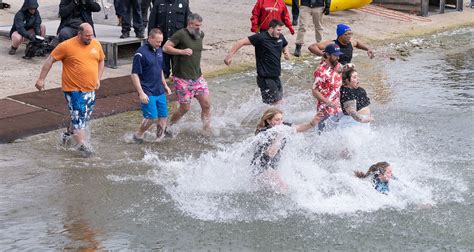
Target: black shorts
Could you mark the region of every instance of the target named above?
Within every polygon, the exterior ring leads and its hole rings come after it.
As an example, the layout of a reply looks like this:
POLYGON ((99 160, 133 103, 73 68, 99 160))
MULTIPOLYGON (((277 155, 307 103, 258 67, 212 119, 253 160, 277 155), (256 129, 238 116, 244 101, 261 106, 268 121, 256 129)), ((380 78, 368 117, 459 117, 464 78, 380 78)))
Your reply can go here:
POLYGON ((270 104, 277 102, 281 100, 283 95, 281 82, 279 78, 280 77, 274 77, 270 78, 257 76, 257 84, 260 89, 263 103, 270 104))

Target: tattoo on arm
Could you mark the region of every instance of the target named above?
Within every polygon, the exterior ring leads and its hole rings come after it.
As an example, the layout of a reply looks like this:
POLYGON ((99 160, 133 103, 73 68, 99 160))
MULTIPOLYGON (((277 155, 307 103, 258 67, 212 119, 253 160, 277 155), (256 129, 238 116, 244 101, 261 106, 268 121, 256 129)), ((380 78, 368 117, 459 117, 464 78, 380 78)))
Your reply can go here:
POLYGON ((356 100, 350 100, 343 103, 343 105, 345 110, 349 115, 353 117, 353 119, 359 122, 363 122, 363 117, 357 111, 357 105, 356 100))

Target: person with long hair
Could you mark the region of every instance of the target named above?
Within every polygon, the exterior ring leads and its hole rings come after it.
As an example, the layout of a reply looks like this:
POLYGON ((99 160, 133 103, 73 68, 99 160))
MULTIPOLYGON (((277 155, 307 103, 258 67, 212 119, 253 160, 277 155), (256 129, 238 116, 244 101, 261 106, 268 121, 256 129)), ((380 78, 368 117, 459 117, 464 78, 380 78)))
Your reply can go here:
POLYGON ((257 144, 255 153, 251 163, 254 168, 254 174, 258 175, 262 178, 267 179, 271 185, 284 192, 287 192, 287 186, 276 171, 281 156, 281 152, 285 146, 286 142, 286 138, 276 130, 270 130, 276 127, 292 127, 297 132, 303 132, 309 130, 319 123, 320 119, 320 114, 316 114, 309 122, 298 124, 294 124, 288 123, 283 120, 283 112, 277 108, 270 108, 264 112, 262 116, 259 120, 256 129, 255 134, 257 137, 257 144))
POLYGON ((378 162, 370 166, 367 172, 358 171, 354 171, 355 176, 359 178, 364 178, 371 177, 374 188, 378 191, 382 193, 387 194, 389 191, 389 182, 392 178, 392 168, 388 162, 382 161, 383 162, 378 162))
POLYGON ((365 124, 369 123, 374 120, 371 114, 369 106, 370 104, 370 100, 364 88, 360 87, 358 73, 355 68, 353 64, 348 64, 343 68, 342 75, 342 82, 343 84, 340 90, 340 104, 344 115, 339 121, 340 127, 348 124, 352 125, 357 122, 365 124))

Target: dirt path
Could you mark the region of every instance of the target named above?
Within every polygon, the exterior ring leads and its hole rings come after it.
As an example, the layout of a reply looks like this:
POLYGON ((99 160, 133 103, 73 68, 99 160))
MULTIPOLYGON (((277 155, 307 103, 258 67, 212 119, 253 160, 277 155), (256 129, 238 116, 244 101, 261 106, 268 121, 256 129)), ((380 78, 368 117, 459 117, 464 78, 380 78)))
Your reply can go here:
MULTIPOLYGON (((228 72, 238 71, 244 67, 253 66, 254 58, 254 51, 252 47, 243 48, 235 58, 232 67, 227 67, 223 64, 223 60, 232 43, 244 36, 250 35, 250 13, 255 1, 251 0, 191 0, 191 10, 200 14, 204 17, 203 29, 206 33, 205 42, 210 49, 204 52, 202 66, 204 71, 208 76, 228 72)), ((474 26, 474 9, 467 8, 468 0, 465 0, 464 12, 448 10, 447 14, 430 16, 428 22, 416 19, 409 22, 401 21, 368 13, 361 10, 352 10, 333 13, 329 16, 324 16, 324 26, 323 39, 335 39, 335 28, 338 23, 345 23, 352 27, 356 37, 370 43, 377 53, 386 44, 425 34, 467 26, 474 26)), ((27 62, 21 58, 24 49, 19 50, 14 57, 7 54, 11 42, 6 37, 0 37, 0 57, 1 61, 0 70, 2 77, 0 81, 0 99, 10 95, 34 91, 34 83, 38 76, 44 58, 35 58, 27 62)), ((56 19, 58 8, 57 0, 39 0, 41 12, 43 19, 56 19)), ((12 23, 14 13, 21 7, 21 0, 5 0, 13 5, 10 10, 0 10, 0 25, 8 25, 12 23)), ((61 64, 54 65, 47 79, 46 88, 60 87, 60 78, 61 64)), ((95 23, 108 24, 117 24, 112 5, 106 3, 111 8, 105 9, 109 19, 105 20, 103 12, 94 14, 95 23)), ((124 65, 116 69, 106 68, 103 78, 122 76, 130 72, 130 65, 124 65)), ((286 30, 286 36, 290 43, 290 50, 293 51, 296 35, 292 36, 286 30)), ((310 44, 314 36, 314 30, 310 30, 306 36, 306 43, 310 44)), ((309 53, 305 47, 303 53, 309 53)), ((388 55, 384 52, 383 57, 388 55)), ((380 52, 378 57, 382 57, 380 52)))

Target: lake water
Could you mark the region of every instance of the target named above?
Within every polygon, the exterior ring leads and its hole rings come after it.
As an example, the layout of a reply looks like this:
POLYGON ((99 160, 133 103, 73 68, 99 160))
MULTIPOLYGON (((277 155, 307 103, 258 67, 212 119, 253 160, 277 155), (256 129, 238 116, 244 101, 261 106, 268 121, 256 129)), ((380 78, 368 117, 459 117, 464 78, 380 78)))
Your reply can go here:
MULTIPOLYGON (((237 250, 429 250, 469 250, 474 248, 473 197, 474 65, 474 29, 463 29, 410 41, 406 45, 416 45, 406 60, 392 60, 382 57, 369 61, 361 51, 355 59, 363 87, 368 91, 375 120, 370 130, 348 131, 319 135, 315 132, 290 134, 278 170, 289 186, 288 195, 282 195, 262 188, 253 180, 249 165, 253 152, 253 135, 257 119, 267 107, 261 103, 253 71, 209 80, 212 96, 214 137, 201 135, 198 104, 194 101, 193 108, 174 129, 178 135, 161 143, 131 144, 131 135, 141 121, 141 113, 133 112, 93 121, 91 127, 96 156, 88 160, 78 157, 70 150, 59 145, 60 130, 24 139, 12 144, 0 145, 0 250, 122 249, 237 250), (377 161, 389 161, 398 180, 392 181, 390 195, 380 194, 372 188, 370 182, 353 177, 353 170, 364 170, 377 161), (339 154, 346 149, 352 153, 352 159, 342 159, 339 154)), ((316 58, 294 64, 284 63, 283 79, 286 100, 282 107, 286 121, 297 123, 308 121, 314 115, 315 105, 310 90, 316 58)), ((397 43, 388 48, 405 46, 397 43)))

